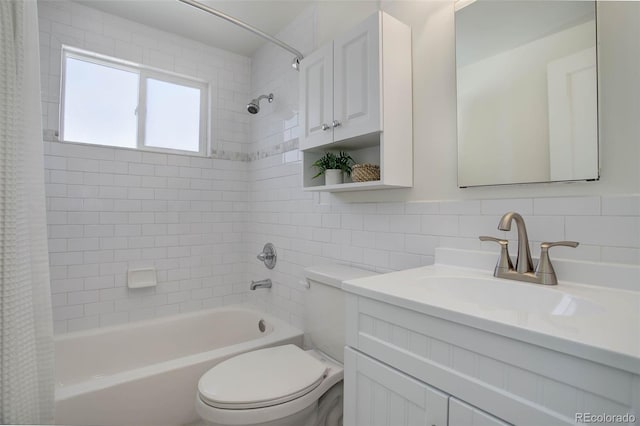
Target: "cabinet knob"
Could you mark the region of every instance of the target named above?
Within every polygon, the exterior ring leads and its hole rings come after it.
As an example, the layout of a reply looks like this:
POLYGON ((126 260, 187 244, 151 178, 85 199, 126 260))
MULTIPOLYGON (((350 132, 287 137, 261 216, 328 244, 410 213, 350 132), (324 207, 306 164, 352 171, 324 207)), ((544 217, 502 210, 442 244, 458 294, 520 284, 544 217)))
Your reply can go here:
POLYGON ((321 126, 321 129, 324 131, 329 130, 331 127, 325 123, 324 122, 321 126))
POLYGON ((341 126, 341 122, 340 122, 337 120, 333 120, 332 125, 333 129, 334 128, 341 126))

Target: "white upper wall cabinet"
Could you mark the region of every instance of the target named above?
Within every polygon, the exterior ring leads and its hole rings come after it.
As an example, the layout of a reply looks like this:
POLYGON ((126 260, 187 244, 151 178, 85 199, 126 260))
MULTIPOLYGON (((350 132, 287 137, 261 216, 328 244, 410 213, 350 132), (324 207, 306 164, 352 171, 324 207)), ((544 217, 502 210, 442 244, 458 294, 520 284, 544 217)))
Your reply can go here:
POLYGON ((413 186, 412 156, 412 81, 411 58, 411 28, 386 13, 379 11, 352 29, 303 59, 301 63, 300 85, 301 125, 303 132, 300 139, 300 148, 303 152, 303 185, 306 190, 339 191, 413 186), (348 177, 344 184, 327 186, 323 184, 322 177, 312 179, 316 172, 311 165, 326 151, 346 151, 359 163, 372 163, 381 166, 381 176, 379 181, 367 182, 350 182, 348 177))
POLYGON ((381 113, 380 46, 380 22, 377 15, 334 41, 334 90, 333 115, 334 141, 342 140, 377 131, 382 131, 381 113))
MULTIPOLYGON (((305 93, 301 93, 302 119, 304 134, 303 140, 305 146, 318 146, 333 142, 333 132, 330 126, 332 122, 333 112, 333 43, 329 43, 304 59, 301 68, 301 89, 305 93)), ((300 147, 304 149, 302 141, 300 147)))

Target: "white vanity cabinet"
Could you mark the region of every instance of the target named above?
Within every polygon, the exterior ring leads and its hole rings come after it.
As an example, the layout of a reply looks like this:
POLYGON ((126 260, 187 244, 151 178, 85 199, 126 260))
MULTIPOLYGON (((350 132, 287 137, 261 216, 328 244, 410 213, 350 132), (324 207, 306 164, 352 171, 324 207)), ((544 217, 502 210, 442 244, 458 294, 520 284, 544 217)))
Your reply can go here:
POLYGON ((453 397, 449 397, 449 425, 484 426, 507 426, 508 424, 485 412, 453 397))
POLYGON ((345 351, 345 393, 344 426, 418 426, 509 426, 505 422, 407 375, 372 358, 347 347, 345 351))
POLYGON ((626 370, 547 348, 531 342, 510 338, 476 326, 473 322, 457 322, 441 317, 442 311, 420 311, 415 301, 400 299, 375 300, 375 294, 364 286, 360 287, 342 284, 346 291, 361 291, 373 297, 347 293, 346 324, 344 426, 386 425, 391 426, 403 425, 502 426, 510 424, 529 426, 575 425, 577 413, 618 414, 632 413, 637 417, 640 397, 640 379, 636 371, 626 370))
POLYGON ((346 348, 345 353, 345 387, 344 426, 409 426, 414 425, 443 426, 447 425, 448 403, 448 395, 352 349, 346 348))
POLYGON ((317 190, 338 191, 412 186, 412 81, 411 58, 411 28, 383 12, 377 12, 360 24, 303 59, 300 65, 300 125, 302 133, 300 137, 300 148, 303 153, 303 186, 305 190, 317 190), (369 163, 381 165, 381 179, 375 182, 347 183, 330 187, 323 184, 322 178, 312 179, 316 172, 311 165, 327 151, 346 151, 359 163, 369 163))

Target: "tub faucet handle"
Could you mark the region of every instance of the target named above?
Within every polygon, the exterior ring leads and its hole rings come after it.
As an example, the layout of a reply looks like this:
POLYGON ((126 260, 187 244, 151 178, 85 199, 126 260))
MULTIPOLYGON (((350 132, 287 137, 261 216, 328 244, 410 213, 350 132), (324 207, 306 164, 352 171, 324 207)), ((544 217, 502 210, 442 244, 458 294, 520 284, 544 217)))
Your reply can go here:
POLYGON ((257 259, 265 264, 268 269, 274 269, 277 259, 277 255, 275 247, 272 243, 266 243, 264 247, 262 252, 257 255, 257 259))

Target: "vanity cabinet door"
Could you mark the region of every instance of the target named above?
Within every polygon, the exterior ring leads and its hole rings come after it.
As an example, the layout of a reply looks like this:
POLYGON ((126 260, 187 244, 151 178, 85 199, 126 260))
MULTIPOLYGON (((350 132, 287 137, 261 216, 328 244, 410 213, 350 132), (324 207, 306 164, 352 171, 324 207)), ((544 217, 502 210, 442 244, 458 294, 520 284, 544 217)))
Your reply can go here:
POLYGON ((383 15, 377 12, 364 22, 334 41, 334 121, 334 140, 338 141, 383 130, 381 123, 380 101, 381 97, 381 77, 380 73, 381 61, 381 31, 383 15))
POLYGON ((301 108, 300 123, 303 135, 300 139, 300 149, 306 149, 323 145, 333 142, 333 105, 334 101, 333 92, 333 43, 329 43, 311 54, 302 60, 300 66, 300 104, 301 108))
POLYGON ((347 347, 345 351, 344 406, 344 426, 447 426, 448 396, 441 392, 396 370, 354 350, 347 347))
POLYGON ((449 402, 449 424, 453 426, 508 426, 511 425, 481 410, 459 400, 453 397, 450 397, 449 402))

